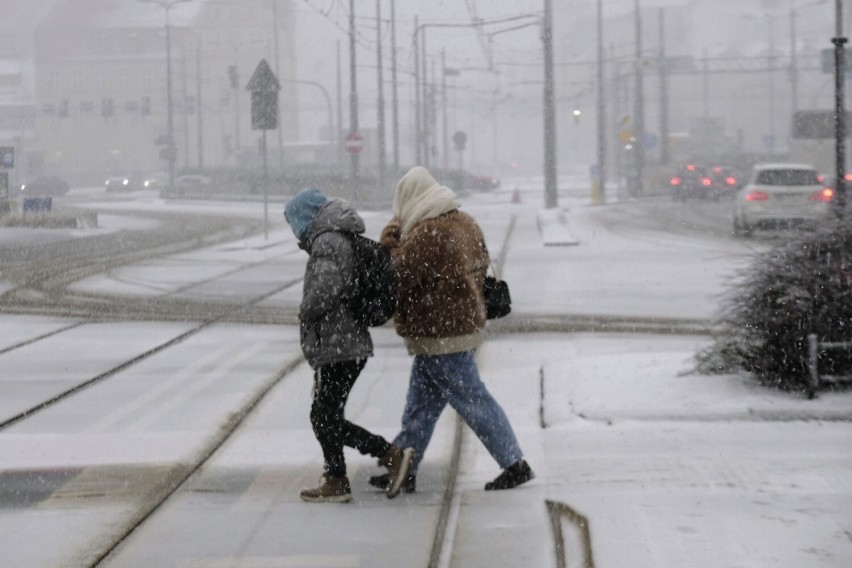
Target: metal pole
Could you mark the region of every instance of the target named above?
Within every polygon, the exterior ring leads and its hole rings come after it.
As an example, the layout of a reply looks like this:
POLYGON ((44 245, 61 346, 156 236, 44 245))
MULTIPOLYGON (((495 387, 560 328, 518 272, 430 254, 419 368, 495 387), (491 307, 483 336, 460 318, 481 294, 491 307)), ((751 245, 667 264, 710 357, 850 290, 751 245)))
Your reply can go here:
MULTIPOLYGON (((281 80, 280 65, 279 30, 278 19, 278 0, 271 0, 272 4, 273 20, 273 40, 275 53, 274 57, 275 73, 277 78, 281 80)), ((281 119, 281 105, 279 104, 277 108, 277 120, 278 128, 276 129, 277 133, 279 164, 280 171, 283 173, 284 169, 283 134, 283 125, 281 119)))
MULTIPOLYGON (((358 114, 357 78, 356 55, 355 0, 350 0, 349 23, 350 57, 350 133, 357 133, 359 129, 358 114)), ((352 200, 355 205, 360 205, 359 168, 359 153, 355 152, 350 154, 350 183, 352 187, 352 200)))
POLYGON ((606 111, 604 76, 605 78, 604 59, 603 22, 603 0, 597 0, 597 112, 598 145, 597 152, 599 193, 601 202, 605 204, 606 196, 606 158, 607 154, 606 137, 606 126, 607 122, 606 111))
POLYGON ((422 146, 423 165, 428 168, 430 165, 430 140, 431 136, 430 123, 430 107, 429 86, 427 62, 426 35, 426 28, 424 25, 420 36, 421 44, 420 53, 422 66, 421 75, 421 84, 422 92, 421 97, 423 113, 421 127, 422 129, 420 142, 422 146))
POLYGON ((378 183, 379 191, 384 191, 386 171, 386 149, 385 126, 385 110, 382 49, 381 32, 381 4, 382 0, 376 0, 377 48, 377 75, 378 89, 377 112, 378 148, 378 164, 379 168, 378 177, 378 183))
POLYGON ((442 98, 442 161, 444 170, 448 171, 449 167, 448 148, 448 127, 447 114, 448 110, 447 103, 447 82, 446 77, 447 73, 446 64, 445 50, 443 47, 441 52, 442 98))
POLYGON ((413 38, 414 72, 415 106, 415 124, 414 135, 415 161, 417 165, 422 164, 422 159, 421 144, 420 140, 422 136, 421 133, 422 128, 421 119, 420 75, 419 42, 418 35, 419 31, 418 18, 415 14, 414 22, 415 24, 415 30, 413 38))
POLYGON ((768 103, 769 116, 769 147, 770 153, 774 153, 775 143, 775 101, 774 73, 776 61, 775 56, 774 27, 771 15, 768 19, 769 27, 769 45, 768 74, 769 104, 768 103))
POLYGON ((551 0, 545 0, 544 11, 544 28, 542 34, 544 49, 544 146, 545 208, 552 209, 558 207, 557 180, 556 151, 556 125, 554 91, 553 54, 552 5, 551 0))
POLYGON ((659 39, 660 91, 660 163, 667 166, 670 160, 669 135, 669 103, 668 80, 668 63, 666 59, 665 44, 665 12, 663 8, 659 9, 659 25, 660 35, 659 39))
POLYGON ((239 164, 239 150, 241 145, 240 130, 240 120, 239 97, 240 90, 239 85, 239 55, 238 48, 235 48, 235 75, 237 79, 234 88, 234 107, 235 111, 234 138, 234 155, 235 163, 239 164))
POLYGON ((709 68, 708 53, 706 49, 703 50, 702 67, 702 102, 703 110, 702 115, 705 120, 709 118, 709 68))
POLYGON ((170 13, 171 5, 163 4, 166 14, 166 51, 167 73, 167 131, 168 142, 167 146, 168 158, 169 182, 169 189, 170 193, 174 189, 176 148, 175 149, 173 116, 172 97, 171 60, 170 13))
POLYGON ((399 119, 397 61, 396 24, 395 0, 391 0, 391 49, 392 71, 392 126, 394 143, 393 144, 393 176, 398 175, 400 166, 399 145, 399 119))
POLYGON ((790 16, 791 44, 791 59, 790 70, 791 92, 791 108, 793 116, 798 110, 798 64, 797 60, 796 13, 795 9, 790 9, 790 16))
POLYGON ((636 128, 634 145, 636 166, 634 191, 637 195, 644 193, 644 172, 645 152, 644 143, 645 135, 644 112, 644 79, 642 59, 642 27, 639 0, 635 0, 636 54, 635 70, 636 74, 635 113, 635 124, 636 128))
POLYGON ((203 119, 202 90, 202 77, 201 38, 197 36, 196 41, 196 101, 197 123, 197 136, 198 168, 204 168, 203 119))
POLYGON ((184 146, 184 168, 188 168, 190 164, 190 120, 188 112, 188 66, 186 50, 186 43, 184 38, 181 42, 181 61, 182 83, 182 99, 183 103, 181 106, 183 118, 183 130, 184 138, 183 142, 184 146))
POLYGON ((266 240, 268 240, 268 194, 269 178, 267 152, 267 129, 262 129, 262 149, 263 171, 263 190, 264 202, 263 200, 264 208, 264 235, 266 240))
POLYGON ((845 158, 846 119, 845 98, 845 45, 848 39, 843 36, 842 0, 836 0, 836 36, 831 40, 835 46, 835 103, 836 107, 835 116, 836 152, 836 191, 835 210, 837 217, 842 219, 845 215, 846 201, 846 184, 845 175, 846 171, 845 158))
POLYGON ((337 70, 336 93, 337 105, 336 126, 334 134, 334 140, 336 144, 335 158, 338 164, 343 161, 343 149, 340 137, 343 131, 343 113, 341 57, 341 45, 338 39, 336 52, 337 56, 337 70))

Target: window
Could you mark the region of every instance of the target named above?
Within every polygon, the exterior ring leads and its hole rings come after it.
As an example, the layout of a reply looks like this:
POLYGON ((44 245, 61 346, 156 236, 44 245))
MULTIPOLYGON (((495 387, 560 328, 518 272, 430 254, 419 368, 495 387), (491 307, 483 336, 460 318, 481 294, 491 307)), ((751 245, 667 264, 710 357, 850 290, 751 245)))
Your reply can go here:
POLYGON ((763 170, 758 173, 756 183, 764 185, 775 186, 817 185, 819 184, 815 170, 793 169, 773 169, 771 170, 763 170))

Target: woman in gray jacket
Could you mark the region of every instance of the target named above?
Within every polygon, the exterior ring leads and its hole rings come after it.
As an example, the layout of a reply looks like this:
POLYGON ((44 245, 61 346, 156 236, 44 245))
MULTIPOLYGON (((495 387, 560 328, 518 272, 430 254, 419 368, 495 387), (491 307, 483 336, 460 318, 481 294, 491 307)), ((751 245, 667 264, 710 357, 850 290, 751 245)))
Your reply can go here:
POLYGON ((364 233, 364 223, 354 208, 345 201, 328 198, 315 188, 307 188, 296 194, 285 206, 285 216, 302 248, 309 254, 304 281, 303 296, 299 312, 301 349, 315 372, 312 406, 310 416, 313 430, 324 454, 325 470, 322 482, 318 487, 301 491, 301 499, 308 502, 348 502, 352 500, 343 451, 343 445, 355 448, 363 454, 377 457, 388 469, 391 482, 386 495, 391 499, 399 493, 402 483, 406 478, 415 452, 410 448, 402 449, 344 419, 344 408, 349 394, 373 349, 369 329, 352 314, 345 299, 351 296, 354 281, 355 261, 350 235, 364 233))

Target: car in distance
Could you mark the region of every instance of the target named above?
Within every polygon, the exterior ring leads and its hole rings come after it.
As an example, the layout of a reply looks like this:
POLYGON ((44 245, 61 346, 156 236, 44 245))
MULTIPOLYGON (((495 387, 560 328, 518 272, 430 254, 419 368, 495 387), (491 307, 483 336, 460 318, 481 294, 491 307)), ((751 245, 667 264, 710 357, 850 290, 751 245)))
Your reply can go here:
POLYGON ((717 199, 721 197, 731 198, 743 186, 742 174, 734 167, 718 165, 710 168, 708 173, 713 183, 714 198, 717 199))
POLYGON ((687 164, 679 169, 670 180, 670 184, 672 192, 672 196, 674 200, 685 200, 688 198, 705 198, 713 195, 713 183, 711 179, 704 168, 695 164, 687 164))
POLYGON ((755 166, 748 183, 736 193, 734 200, 733 227, 735 235, 748 236, 757 228, 767 228, 798 225, 823 218, 830 214, 830 209, 835 196, 835 189, 820 184, 817 171, 810 165, 789 163, 759 164, 755 166))
POLYGON ((142 183, 142 187, 145 189, 156 190, 160 190, 168 185, 168 174, 162 173, 154 173, 143 178, 142 183))
POLYGON ((40 176, 21 184, 20 189, 21 193, 30 196, 49 197, 65 195, 69 191, 70 187, 66 181, 57 176, 40 176))
POLYGON ((135 179, 130 176, 116 175, 108 177, 105 183, 105 188, 107 192, 126 191, 132 191, 139 188, 135 179))

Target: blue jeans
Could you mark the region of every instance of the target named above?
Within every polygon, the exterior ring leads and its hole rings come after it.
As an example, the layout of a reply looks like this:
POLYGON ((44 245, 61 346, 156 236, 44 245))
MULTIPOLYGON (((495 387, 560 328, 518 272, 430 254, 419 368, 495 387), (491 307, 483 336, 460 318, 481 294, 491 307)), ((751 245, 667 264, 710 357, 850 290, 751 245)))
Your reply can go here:
POLYGON ((419 355, 414 357, 405 407, 402 419, 402 430, 393 441, 395 445, 402 448, 411 447, 417 452, 409 474, 415 476, 435 428, 436 423, 448 402, 474 432, 503 470, 521 459, 523 455, 505 412, 488 391, 480 379, 473 351, 442 355, 419 355))

